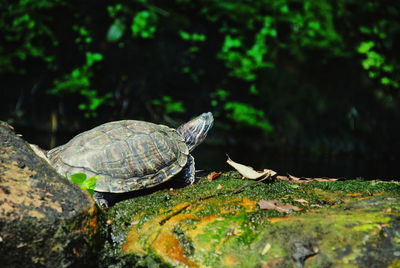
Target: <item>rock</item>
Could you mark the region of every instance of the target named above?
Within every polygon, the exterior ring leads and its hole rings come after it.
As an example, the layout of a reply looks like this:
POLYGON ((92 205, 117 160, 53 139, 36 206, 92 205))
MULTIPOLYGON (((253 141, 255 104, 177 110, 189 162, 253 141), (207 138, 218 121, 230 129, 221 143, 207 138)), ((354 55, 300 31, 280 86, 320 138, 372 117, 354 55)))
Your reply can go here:
POLYGON ((93 262, 93 257, 98 230, 95 205, 89 195, 83 192, 80 188, 61 176, 43 159, 39 157, 33 152, 28 144, 13 132, 12 127, 0 121, 0 259, 1 267, 64 267, 91 266, 93 262))
POLYGON ((120 202, 110 209, 105 216, 106 227, 103 231, 109 236, 100 255, 100 267, 107 267, 111 264, 115 267, 153 266, 202 267, 351 267, 386 267, 399 265, 400 246, 397 240, 400 232, 400 196, 399 183, 357 180, 307 183, 298 184, 279 180, 267 183, 258 183, 236 191, 249 181, 241 180, 237 173, 225 173, 218 178, 209 182, 205 176, 198 185, 177 189, 161 190, 146 196, 141 196, 120 202), (258 203, 262 200, 271 200, 276 204, 292 204, 272 209, 261 209, 258 203))

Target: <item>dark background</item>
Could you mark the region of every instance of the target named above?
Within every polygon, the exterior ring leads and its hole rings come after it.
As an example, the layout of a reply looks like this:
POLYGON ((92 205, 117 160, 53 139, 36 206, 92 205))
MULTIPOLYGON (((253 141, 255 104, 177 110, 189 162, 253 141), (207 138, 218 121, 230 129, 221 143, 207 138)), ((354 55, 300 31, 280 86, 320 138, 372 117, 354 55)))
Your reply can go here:
POLYGON ((0 77, 1 93, 0 119, 9 122, 25 139, 46 149, 65 143, 76 134, 105 122, 123 119, 134 119, 166 124, 174 127, 203 112, 212 111, 215 118, 215 125, 205 143, 195 151, 198 169, 230 169, 225 163, 227 152, 235 160, 259 169, 272 168, 283 174, 290 173, 297 176, 396 179, 400 153, 399 100, 400 78, 400 5, 393 1, 358 1, 354 0, 328 1, 263 0, 253 1, 221 1, 217 0, 195 1, 151 1, 143 0, 121 1, 66 1, 26 0, 20 1, 0 0, 0 77))

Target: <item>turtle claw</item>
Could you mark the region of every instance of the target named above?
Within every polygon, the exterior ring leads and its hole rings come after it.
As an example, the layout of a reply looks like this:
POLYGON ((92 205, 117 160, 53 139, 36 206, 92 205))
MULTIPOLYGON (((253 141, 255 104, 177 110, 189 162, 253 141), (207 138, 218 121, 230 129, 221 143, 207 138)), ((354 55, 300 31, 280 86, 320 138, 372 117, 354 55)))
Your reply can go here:
POLYGON ((95 201, 98 205, 99 207, 103 208, 107 208, 109 207, 109 203, 107 199, 106 199, 104 194, 100 192, 96 192, 96 190, 93 196, 93 197, 95 201))

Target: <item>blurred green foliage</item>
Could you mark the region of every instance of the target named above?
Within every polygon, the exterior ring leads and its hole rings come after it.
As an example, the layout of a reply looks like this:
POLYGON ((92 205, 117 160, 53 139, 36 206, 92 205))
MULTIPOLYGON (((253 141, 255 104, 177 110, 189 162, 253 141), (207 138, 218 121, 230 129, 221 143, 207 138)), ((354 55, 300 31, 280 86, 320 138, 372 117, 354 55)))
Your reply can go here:
POLYGON ((258 127, 262 129, 267 132, 274 130, 271 125, 266 118, 264 112, 261 110, 253 108, 252 106, 244 103, 234 102, 227 102, 224 107, 225 110, 230 111, 228 114, 228 117, 238 122, 252 126, 258 127))
POLYGON ((173 101, 171 97, 169 96, 164 96, 160 99, 153 99, 151 103, 155 106, 159 106, 163 108, 161 109, 164 109, 163 113, 164 112, 168 114, 175 113, 184 113, 186 110, 183 105, 182 101, 173 101))
POLYGON ((133 19, 133 22, 131 27, 133 35, 136 37, 140 37, 145 39, 148 38, 153 38, 156 31, 157 20, 157 16, 156 13, 150 11, 144 10, 146 11, 141 11, 136 13, 133 19))
POLYGON ((91 88, 91 79, 94 75, 91 69, 95 62, 103 60, 102 54, 96 53, 86 52, 86 64, 80 67, 75 69, 69 74, 64 75, 64 76, 61 80, 56 79, 54 82, 54 87, 48 93, 61 96, 65 93, 78 93, 82 96, 86 98, 86 102, 78 105, 79 109, 82 110, 85 117, 93 117, 97 116, 96 109, 101 105, 107 102, 110 106, 112 103, 112 94, 113 93, 109 92, 102 96, 98 96, 98 91, 91 88))
POLYGON ((400 5, 391 1, 325 0, 288 0, 224 1, 216 0, 194 1, 183 0, 167 1, 156 0, 108 1, 23 0, 19 1, 0 0, 2 8, 0 15, 0 75, 5 92, 18 92, 7 99, 10 104, 3 107, 2 112, 11 120, 22 120, 44 100, 48 109, 44 109, 42 118, 55 109, 64 119, 64 124, 78 119, 85 123, 86 118, 96 118, 100 121, 126 117, 154 120, 155 114, 186 118, 183 113, 192 115, 209 110, 213 111, 221 127, 258 130, 264 135, 270 135, 275 142, 283 144, 300 144, 333 147, 340 151, 365 150, 365 144, 383 145, 375 139, 389 139, 394 142, 399 129, 392 124, 400 118, 399 104, 400 62, 399 44, 400 26, 400 5), (28 94, 38 96, 27 101, 28 94), (12 112, 20 108, 20 113, 12 112))

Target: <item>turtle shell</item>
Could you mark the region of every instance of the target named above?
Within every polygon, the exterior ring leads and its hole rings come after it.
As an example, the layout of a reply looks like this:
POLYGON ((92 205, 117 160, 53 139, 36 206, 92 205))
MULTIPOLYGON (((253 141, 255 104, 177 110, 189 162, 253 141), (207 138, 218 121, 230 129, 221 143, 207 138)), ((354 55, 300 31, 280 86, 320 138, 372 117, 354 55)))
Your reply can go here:
POLYGON ((97 176, 96 191, 118 193, 131 191, 154 186, 166 181, 181 171, 187 162, 189 151, 182 136, 173 129, 163 125, 159 125, 147 122, 131 120, 124 120, 104 124, 76 136, 64 145, 50 150, 47 155, 51 164, 59 173, 69 175, 77 173, 85 173, 88 177, 97 176))

